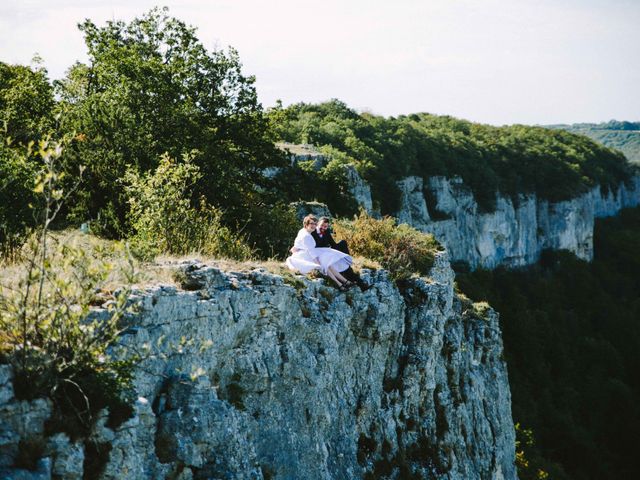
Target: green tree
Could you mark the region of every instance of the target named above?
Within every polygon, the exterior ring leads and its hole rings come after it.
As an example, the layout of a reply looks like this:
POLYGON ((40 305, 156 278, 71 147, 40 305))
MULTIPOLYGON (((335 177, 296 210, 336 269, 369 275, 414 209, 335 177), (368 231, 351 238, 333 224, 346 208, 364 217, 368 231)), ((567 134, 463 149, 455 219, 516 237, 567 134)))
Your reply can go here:
POLYGON ((9 255, 19 246, 28 227, 34 225, 34 219, 30 205, 36 201, 32 191, 36 172, 43 165, 38 150, 27 146, 44 138, 53 126, 53 116, 52 111, 54 106, 53 89, 48 80, 46 70, 39 68, 34 69, 19 65, 10 65, 0 62, 0 252, 9 255), (25 156, 24 151, 30 152, 25 156))
POLYGON ((7 144, 7 139, 0 137, 0 255, 10 257, 21 244, 27 231, 28 227, 32 226, 34 221, 31 206, 35 199, 32 191, 36 172, 37 161, 31 156, 27 157, 21 155, 7 144))
POLYGON ((53 111, 54 103, 53 88, 49 82, 46 70, 39 67, 35 69, 20 65, 10 65, 0 61, 0 127, 4 126, 4 133, 14 145, 25 145, 29 142, 41 139, 53 127, 53 111))
POLYGON ((281 164, 283 159, 270 140, 268 123, 257 100, 253 77, 244 75, 236 50, 209 52, 197 38, 194 29, 166 14, 166 10, 155 9, 131 22, 110 21, 102 28, 87 20, 80 25, 88 49, 89 65, 75 64, 58 86, 61 103, 63 132, 76 134, 76 140, 65 156, 68 165, 83 164, 87 165, 86 182, 70 215, 78 220, 94 219, 109 234, 126 233, 126 197, 121 179, 131 167, 141 173, 155 169, 162 153, 177 159, 194 150, 199 151, 192 160, 200 169, 201 176, 194 190, 196 196, 204 195, 210 204, 225 206, 228 223, 243 222, 247 203, 268 202, 269 182, 262 174, 264 168, 281 164))
POLYGON ((186 157, 183 162, 178 162, 164 155, 156 171, 141 175, 132 170, 126 176, 130 208, 130 216, 134 233, 132 240, 135 253, 144 258, 150 259, 161 253, 180 254, 187 254, 195 252, 211 256, 244 260, 250 259, 253 253, 240 236, 236 235, 228 228, 221 224, 221 211, 207 204, 203 198, 195 209, 191 204, 189 192, 200 177, 199 168, 186 157))

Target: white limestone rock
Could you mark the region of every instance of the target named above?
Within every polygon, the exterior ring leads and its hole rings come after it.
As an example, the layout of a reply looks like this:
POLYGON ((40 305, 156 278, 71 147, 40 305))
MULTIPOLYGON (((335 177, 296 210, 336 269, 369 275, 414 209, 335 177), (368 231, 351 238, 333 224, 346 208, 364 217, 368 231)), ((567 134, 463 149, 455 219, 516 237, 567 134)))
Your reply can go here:
POLYGON ((622 184, 612 191, 604 192, 598 187, 567 201, 553 203, 539 199, 534 195, 520 195, 515 203, 511 198, 496 196, 496 208, 491 212, 482 212, 470 191, 459 178, 432 177, 428 179, 426 189, 429 193, 430 203, 427 207, 422 190, 422 178, 408 177, 398 183, 402 193, 402 206, 397 215, 399 221, 409 224, 422 231, 433 233, 437 239, 447 247, 453 261, 466 263, 472 268, 482 267, 491 269, 500 266, 515 267, 536 263, 543 249, 566 249, 586 260, 593 259, 593 231, 596 218, 617 214, 623 208, 640 205, 640 176, 635 176, 626 184, 622 184))
POLYGON ((13 376, 13 371, 10 365, 0 365, 0 405, 8 402, 14 397, 13 382, 12 384, 13 376))
POLYGON ((361 207, 369 214, 374 214, 371 189, 368 183, 364 181, 356 169, 353 165, 347 165, 345 170, 350 192, 354 198, 359 207, 361 207))
MULTIPOLYGON (((387 472, 396 479, 411 472, 442 480, 516 479, 514 431, 510 408, 510 394, 497 317, 491 310, 482 318, 453 293, 453 274, 445 251, 437 255, 429 278, 404 282, 400 291, 384 271, 363 271, 364 278, 374 286, 365 293, 355 289, 343 294, 321 280, 288 280, 265 271, 228 272, 193 262, 184 264, 183 279, 189 290, 158 286, 136 292, 132 299, 137 308, 125 318, 127 329, 120 342, 122 347, 150 350, 137 366, 134 385, 138 399, 133 417, 113 429, 107 427, 108 411, 100 412, 89 441, 110 450, 101 478, 270 479, 362 479, 368 472, 378 475, 387 472)), ((66 453, 78 466, 80 450, 62 437, 56 437, 50 452, 57 472, 66 453)))
POLYGON ((47 454, 52 460, 52 475, 69 480, 83 480, 84 446, 78 442, 72 442, 66 434, 62 433, 58 433, 48 438, 46 450, 47 454))
POLYGON ((419 229, 424 229, 431 220, 428 212, 426 203, 423 192, 423 181, 421 177, 411 176, 395 183, 400 191, 402 209, 396 215, 398 219, 399 223, 407 223, 419 229))

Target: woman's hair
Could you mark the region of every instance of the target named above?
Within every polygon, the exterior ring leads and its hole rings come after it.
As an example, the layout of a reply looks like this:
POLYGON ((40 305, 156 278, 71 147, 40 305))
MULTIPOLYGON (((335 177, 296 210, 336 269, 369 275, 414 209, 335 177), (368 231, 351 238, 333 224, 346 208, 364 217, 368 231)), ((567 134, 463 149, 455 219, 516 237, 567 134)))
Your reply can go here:
POLYGON ((308 214, 310 215, 305 216, 303 220, 303 226, 306 227, 309 223, 314 222, 318 223, 317 222, 317 218, 312 214, 308 214))

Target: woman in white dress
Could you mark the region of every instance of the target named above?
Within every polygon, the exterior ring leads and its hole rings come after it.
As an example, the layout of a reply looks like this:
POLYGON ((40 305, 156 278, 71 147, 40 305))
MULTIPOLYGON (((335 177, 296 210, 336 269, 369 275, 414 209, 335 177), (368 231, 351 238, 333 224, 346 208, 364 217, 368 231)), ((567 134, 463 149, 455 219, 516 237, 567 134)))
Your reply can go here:
POLYGON ((349 281, 339 273, 345 270, 352 264, 352 257, 340 251, 329 248, 316 248, 316 242, 310 233, 316 228, 317 220, 315 216, 311 215, 307 215, 303 221, 303 227, 298 233, 292 249, 292 255, 286 259, 286 265, 292 270, 297 270, 304 274, 316 269, 320 270, 331 278, 338 286, 341 291, 345 291, 354 284, 349 281))

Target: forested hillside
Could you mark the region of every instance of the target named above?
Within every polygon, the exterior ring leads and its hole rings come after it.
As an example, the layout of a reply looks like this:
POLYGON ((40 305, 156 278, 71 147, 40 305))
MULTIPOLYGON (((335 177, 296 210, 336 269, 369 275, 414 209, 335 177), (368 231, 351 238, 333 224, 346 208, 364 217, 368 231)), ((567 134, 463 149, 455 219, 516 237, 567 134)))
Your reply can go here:
POLYGON ((553 201, 566 200, 597 184, 607 187, 615 185, 629 177, 630 169, 623 156, 584 137, 562 131, 522 125, 498 127, 474 123, 450 117, 420 113, 387 118, 366 113, 359 114, 336 99, 322 104, 298 104, 271 110, 270 115, 279 139, 289 142, 316 144, 341 161, 355 163, 364 177, 372 184, 374 201, 378 201, 383 214, 397 211, 399 197, 394 181, 408 175, 430 176, 434 175, 461 176, 481 206, 488 210, 493 209, 495 192, 516 198, 518 194, 535 192, 540 197, 553 201))
POLYGON ((457 275, 459 289, 475 300, 486 300, 499 311, 512 393, 514 421, 533 430, 537 445, 530 453, 531 460, 551 473, 552 479, 628 479, 637 477, 636 447, 640 442, 640 314, 640 209, 625 210, 619 217, 597 221, 595 235, 595 260, 590 264, 567 253, 548 253, 539 265, 518 271, 501 269, 457 275))
POLYGON ((640 122, 612 121, 597 124, 589 123, 582 123, 567 125, 552 125, 548 128, 560 129, 586 136, 610 148, 616 149, 622 152, 633 163, 640 164, 640 122))

